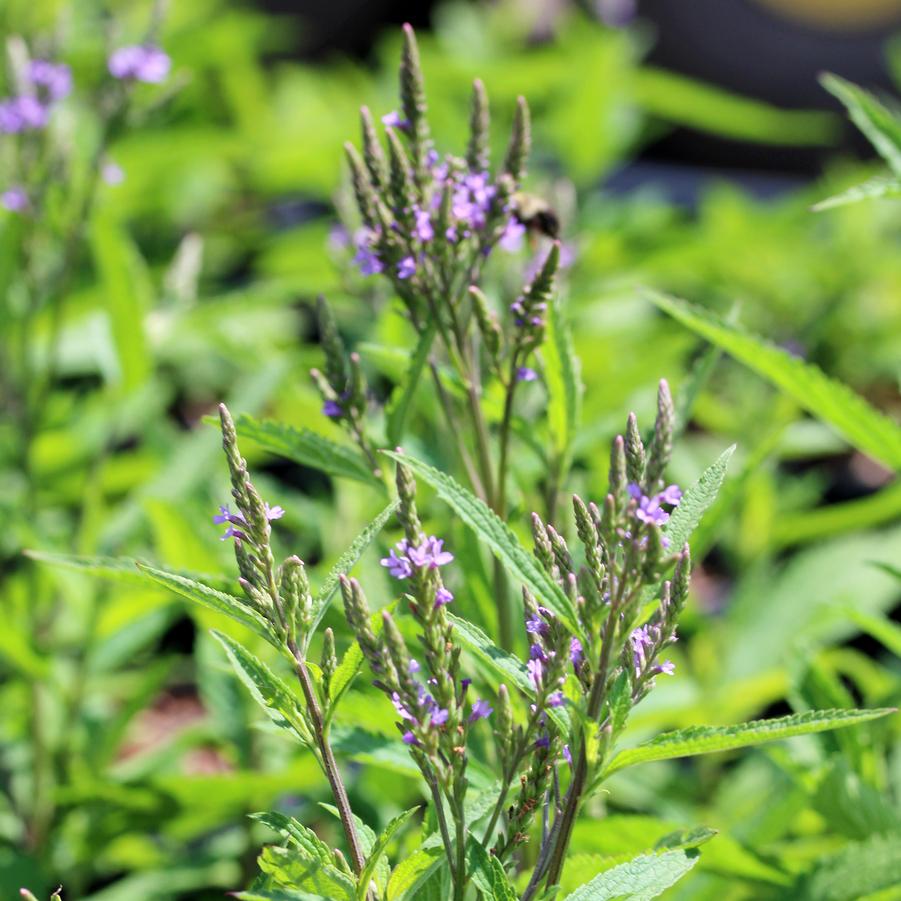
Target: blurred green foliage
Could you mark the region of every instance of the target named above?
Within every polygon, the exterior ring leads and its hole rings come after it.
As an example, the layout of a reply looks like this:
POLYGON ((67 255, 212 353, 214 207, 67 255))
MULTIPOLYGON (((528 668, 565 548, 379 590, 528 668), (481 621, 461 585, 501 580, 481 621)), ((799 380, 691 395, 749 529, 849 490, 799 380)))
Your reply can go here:
MULTIPOLYGON (((122 185, 103 187, 79 255, 77 275, 61 302, 58 358, 47 361, 56 312, 46 309, 33 324, 24 353, 53 379, 30 441, 5 412, 0 423, 0 536, 3 628, 0 632, 0 895, 10 896, 23 884, 44 897, 62 880, 70 897, 105 901, 215 897, 246 882, 259 844, 273 835, 245 815, 275 805, 336 838, 335 823, 315 806, 325 798, 314 764, 265 728, 206 632, 235 626, 113 570, 106 581, 75 570, 38 567, 21 550, 135 556, 193 573, 229 572, 230 555, 209 518, 228 490, 216 432, 201 420, 223 398, 236 413, 265 414, 342 439, 323 417, 307 370, 321 362, 311 315, 315 294, 327 294, 377 386, 397 377, 410 339, 390 300, 351 271, 346 252, 330 241, 331 205, 348 210, 340 144, 354 134, 361 102, 381 114, 393 106, 397 34, 379 37, 372 65, 338 57, 312 68, 287 58, 302 35, 231 0, 172 3, 160 39, 176 64, 164 100, 146 93, 147 117, 108 151, 126 173, 122 185)), ((738 443, 731 479, 705 527, 704 562, 677 663, 680 672, 634 713, 635 738, 691 723, 727 723, 784 706, 895 706, 901 697, 898 629, 886 617, 899 601, 898 575, 877 566, 901 560, 901 491, 890 475, 739 364, 701 352, 703 344, 641 296, 639 285, 673 291, 797 351, 896 416, 901 355, 901 211, 895 203, 859 204, 812 216, 810 204, 860 181, 870 168, 836 158, 823 182, 762 202, 727 181, 706 184, 696 210, 676 206, 654 187, 614 196, 603 179, 666 128, 679 124, 767 144, 829 144, 840 124, 831 114, 779 111, 643 65, 647 35, 606 29, 568 11, 548 42, 533 43, 524 7, 443 6, 421 44, 437 146, 460 142, 470 81, 478 73, 489 89, 498 126, 506 130, 517 93, 529 96, 536 128, 531 188, 558 209, 572 260, 564 293, 587 388, 570 489, 596 497, 606 477, 605 447, 630 407, 648 420, 658 377, 668 377, 677 396, 696 364, 712 366, 672 473, 681 484, 692 481, 716 450, 738 443)), ((880 860, 889 877, 870 891, 898 884, 901 775, 897 720, 695 764, 659 763, 615 777, 604 800, 605 820, 579 824, 566 877, 571 885, 653 846, 659 836, 701 823, 719 830, 696 869, 667 897, 699 899, 853 898, 819 890, 834 869, 880 860)), ((104 35, 136 41, 149 16, 144 4, 7 0, 0 10, 0 29, 72 64, 79 89, 64 111, 76 155, 89 156, 98 129, 88 90, 103 78, 104 35)), ((321 574, 382 504, 379 492, 266 458, 246 447, 268 496, 288 510, 278 534, 321 574)), ((362 688, 345 699, 340 749, 357 767, 349 777, 355 807, 376 827, 413 802, 409 763, 395 742, 387 707, 362 688)), ((16 283, 17 220, 5 213, 0 224, 0 277, 5 288, 16 283)), ((490 617, 490 579, 468 585, 462 615, 490 617)), ((475 572, 483 567, 472 537, 459 527, 448 541, 475 572)), ((360 564, 369 584, 385 584, 372 551, 360 564)), ((435 414, 425 397, 413 412, 422 431, 435 414)), ((511 524, 524 528, 526 511, 513 509, 511 524)), ((8 354, 19 337, 3 326, 8 354)), ((346 644, 340 616, 327 618, 346 644)))

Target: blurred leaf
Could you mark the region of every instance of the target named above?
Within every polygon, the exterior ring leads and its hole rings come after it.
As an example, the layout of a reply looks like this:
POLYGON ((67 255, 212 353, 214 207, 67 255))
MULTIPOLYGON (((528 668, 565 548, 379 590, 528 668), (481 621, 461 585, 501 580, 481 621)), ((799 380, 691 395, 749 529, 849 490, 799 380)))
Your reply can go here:
POLYGON ((573 345, 571 330, 561 313, 559 300, 550 305, 548 320, 548 339, 543 346, 544 366, 549 396, 548 409, 548 420, 556 451, 565 459, 569 452, 580 425, 581 415, 581 397, 583 389, 580 377, 580 364, 573 345))
POLYGON ((838 194, 813 204, 812 211, 819 212, 837 207, 866 200, 901 197, 901 179, 891 176, 877 175, 838 194))
POLYGON ((609 763, 604 774, 608 776, 621 769, 641 763, 691 756, 752 746, 776 740, 850 726, 897 712, 894 708, 878 708, 873 710, 842 709, 811 711, 770 720, 761 720, 729 726, 699 726, 663 734, 640 746, 618 752, 609 763))
POLYGON ((436 320, 432 319, 420 336, 408 367, 401 381, 392 393, 385 410, 387 442, 390 447, 397 447, 403 443, 405 425, 414 396, 420 384, 423 370, 434 341, 437 330, 436 320))
POLYGON ((681 300, 654 292, 647 295, 657 306, 689 328, 722 349, 790 395, 800 406, 832 426, 855 447, 896 469, 901 469, 901 428, 895 423, 845 386, 829 378, 817 367, 793 356, 758 337, 728 324, 710 312, 681 300))
POLYGON ((387 901, 395 901, 402 898, 411 900, 417 897, 416 891, 442 864, 447 865, 444 849, 437 847, 430 847, 419 849, 408 855, 394 868, 389 881, 387 891, 387 901))
POLYGON ((818 862, 809 877, 803 880, 794 897, 806 901, 855 901, 882 889, 895 888, 901 883, 901 832, 892 832, 874 836, 863 842, 849 844, 818 862))

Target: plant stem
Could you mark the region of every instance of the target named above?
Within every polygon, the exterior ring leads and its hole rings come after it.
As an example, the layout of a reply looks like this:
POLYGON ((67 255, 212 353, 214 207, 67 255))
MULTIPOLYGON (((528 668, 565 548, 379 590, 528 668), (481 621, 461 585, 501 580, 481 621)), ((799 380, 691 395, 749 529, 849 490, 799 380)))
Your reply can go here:
POLYGON ((455 864, 451 851, 452 843, 448 828, 444 810, 443 801, 438 785, 433 775, 427 775, 423 772, 430 789, 432 796, 443 844, 448 861, 449 869, 455 884, 457 880, 455 864))

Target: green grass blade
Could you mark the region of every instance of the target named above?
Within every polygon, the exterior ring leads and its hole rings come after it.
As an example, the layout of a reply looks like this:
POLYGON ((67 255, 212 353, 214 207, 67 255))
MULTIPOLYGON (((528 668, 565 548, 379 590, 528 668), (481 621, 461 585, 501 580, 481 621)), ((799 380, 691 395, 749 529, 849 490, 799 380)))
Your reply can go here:
POLYGON ((663 734, 640 746, 622 751, 615 755, 606 769, 606 776, 625 768, 642 763, 737 749, 791 737, 851 726, 896 712, 894 708, 877 708, 873 709, 841 709, 810 711, 775 719, 761 720, 729 726, 700 726, 663 734))
POLYGON ((828 377, 816 366, 799 359, 759 337, 729 324, 705 309, 657 292, 648 292, 649 299, 662 310, 778 387, 810 413, 831 426, 853 446, 895 470, 901 469, 901 427, 844 385, 828 377))

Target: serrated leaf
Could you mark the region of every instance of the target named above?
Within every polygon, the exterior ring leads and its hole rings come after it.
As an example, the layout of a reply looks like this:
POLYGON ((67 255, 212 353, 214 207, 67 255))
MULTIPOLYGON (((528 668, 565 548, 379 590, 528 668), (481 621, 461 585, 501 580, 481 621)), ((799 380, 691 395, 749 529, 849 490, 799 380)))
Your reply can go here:
POLYGON ((602 873, 568 896, 564 901, 647 901, 656 897, 679 880, 697 863, 699 856, 697 851, 674 850, 657 855, 643 855, 602 873))
POLYGON ((578 625, 573 605, 557 583, 551 578, 534 557, 521 545, 513 532, 486 504, 456 482, 452 477, 413 457, 385 451, 387 455, 406 466, 415 474, 434 488, 437 492, 490 549, 511 575, 529 589, 540 603, 552 610, 574 634, 584 637, 578 625))
POLYGON ((490 856, 491 896, 495 901, 517 901, 518 896, 505 871, 502 864, 496 856, 490 856))
POLYGON ((717 836, 717 831, 708 827, 701 826, 690 829, 679 830, 661 837, 655 844, 654 851, 687 850, 696 848, 717 836))
POLYGON ((895 831, 884 835, 875 835, 863 842, 846 844, 841 850, 820 860, 795 896, 803 901, 855 901, 883 889, 896 888, 901 882, 901 832, 895 831))
POLYGON ((297 428, 270 420, 259 421, 243 413, 235 422, 239 437, 251 439, 268 451, 306 466, 317 469, 335 477, 342 477, 383 488, 383 483, 375 477, 361 453, 354 448, 333 441, 306 428, 297 428))
POLYGON ((256 701, 276 724, 291 731, 306 744, 311 745, 313 740, 303 712, 294 693, 253 654, 233 639, 214 630, 210 633, 223 647, 234 670, 256 701))
POLYGON ((845 105, 852 120, 865 135, 896 175, 901 176, 901 118, 871 94, 853 83, 832 74, 826 74, 820 79, 822 86, 845 105))
POLYGON ((389 446, 396 447, 402 443, 405 424, 410 408, 437 331, 437 323, 433 318, 420 336, 408 367, 400 384, 395 388, 386 407, 386 435, 389 446))
POLYGON ((901 179, 888 175, 877 175, 836 195, 827 198, 813 205, 812 210, 818 212, 853 203, 876 199, 901 197, 901 179))
POLYGON ((274 647, 280 648, 280 644, 269 623, 255 610, 235 596, 214 589, 202 583, 140 563, 137 563, 138 570, 149 579, 170 589, 180 595, 232 618, 263 638, 274 647))
POLYGON ((894 708, 842 709, 811 711, 773 719, 753 721, 729 726, 698 726, 663 734, 637 747, 624 750, 615 755, 606 769, 605 776, 637 764, 736 749, 797 736, 850 726, 894 713, 894 708))
POLYGON ((609 693, 609 710, 611 729, 614 737, 620 733, 625 725, 632 707, 631 688, 627 672, 623 669, 615 679, 609 693))
POLYGON ((326 612, 329 603, 339 583, 340 577, 349 572, 382 529, 397 507, 399 501, 395 499, 384 508, 360 534, 340 557, 331 570, 314 598, 311 623, 306 642, 317 628, 326 612))
MULTIPOLYGON (((329 720, 333 716, 335 708, 343 695, 349 688, 353 680, 363 666, 364 658, 359 643, 355 640, 348 648, 333 675, 330 686, 329 720)), ((384 624, 383 611, 393 612, 396 602, 392 603, 372 614, 370 618, 370 624, 373 634, 377 637, 381 634, 384 624)))
POLYGON ((415 807, 407 810, 393 818, 378 837, 372 847, 368 852, 367 860, 358 880, 358 901, 363 901, 368 891, 369 885, 377 866, 389 843, 395 834, 419 808, 415 807))
POLYGON ((287 816, 275 811, 266 811, 251 814, 250 818, 262 823, 274 831, 280 833, 306 852, 311 857, 320 859, 324 863, 332 866, 334 859, 331 849, 310 829, 299 822, 296 818, 287 816))
MULTIPOLYGON (((535 690, 528 676, 528 669, 520 659, 495 645, 479 627, 453 614, 447 613, 448 618, 454 629, 454 636, 464 646, 501 676, 529 697, 534 698, 535 690)), ((555 721, 565 736, 569 734, 570 728, 569 718, 564 707, 548 708, 548 713, 555 721)))
POLYGON ((387 901, 395 901, 404 897, 411 899, 417 897, 414 893, 418 887, 425 883, 442 864, 447 865, 446 857, 443 848, 436 846, 426 848, 421 848, 404 858, 394 869, 389 880, 387 890, 387 901))
POLYGON ((287 889, 276 890, 264 889, 252 889, 230 895, 238 901, 330 901, 321 895, 287 889))
POLYGON ((333 866, 311 857, 299 849, 291 848, 269 847, 264 849, 259 859, 259 865, 262 872, 272 877, 278 884, 287 888, 310 891, 334 901, 356 901, 356 886, 353 879, 333 866))
POLYGON ((578 431, 581 415, 581 405, 582 387, 580 381, 580 365, 574 349, 571 332, 568 324, 561 315, 559 301, 550 305, 548 320, 548 339, 543 348, 545 376, 549 393, 548 420, 556 451, 565 458, 578 431))
POLYGON ((828 377, 816 366, 799 359, 759 337, 729 324, 707 310, 678 299, 650 291, 647 295, 654 304, 687 327, 722 349, 762 377, 774 384, 810 413, 829 425, 855 447, 894 469, 901 469, 901 427, 844 385, 828 377))

